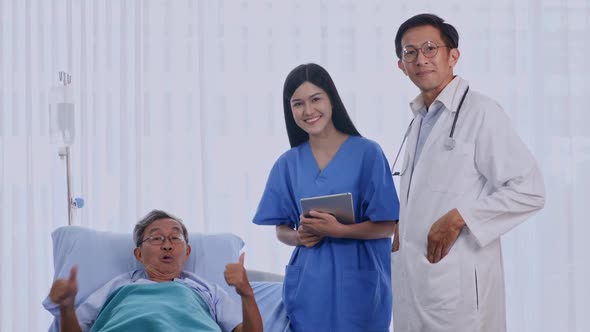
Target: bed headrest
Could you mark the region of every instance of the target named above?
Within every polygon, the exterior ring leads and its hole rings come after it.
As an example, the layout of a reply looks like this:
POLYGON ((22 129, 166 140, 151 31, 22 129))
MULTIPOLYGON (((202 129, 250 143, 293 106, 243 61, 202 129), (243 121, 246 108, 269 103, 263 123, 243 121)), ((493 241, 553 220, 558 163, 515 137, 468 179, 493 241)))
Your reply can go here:
MULTIPOLYGON (((64 226, 57 229, 52 233, 54 268, 54 280, 68 277, 72 265, 78 265, 78 292, 75 305, 76 307, 88 297, 94 291, 116 276, 141 268, 141 264, 137 262, 133 254, 134 245, 131 234, 118 233, 97 231, 77 226, 64 226)), ((226 290, 232 296, 237 296, 236 292, 226 284, 224 277, 225 264, 233 262, 237 262, 244 243, 238 236, 230 233, 211 234, 189 233, 189 244, 193 248, 184 270, 197 274, 209 282, 217 284, 226 290)), ((56 317, 59 313, 59 308, 47 297, 43 302, 44 307, 56 317)))

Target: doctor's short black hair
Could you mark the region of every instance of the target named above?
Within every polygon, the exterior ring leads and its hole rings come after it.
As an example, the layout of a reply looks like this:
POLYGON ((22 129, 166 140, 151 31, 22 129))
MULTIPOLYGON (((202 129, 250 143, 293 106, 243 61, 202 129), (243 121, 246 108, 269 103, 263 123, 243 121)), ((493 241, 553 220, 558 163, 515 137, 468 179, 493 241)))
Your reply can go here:
POLYGON ((291 148, 297 146, 309 140, 309 135, 297 125, 293 117, 290 100, 297 88, 305 82, 310 82, 325 91, 329 98, 332 106, 332 121, 336 129, 341 132, 353 136, 361 136, 349 116, 332 79, 328 72, 322 66, 312 63, 300 65, 293 69, 288 75, 285 81, 283 91, 283 95, 284 117, 291 148))
POLYGON ((437 15, 424 13, 416 15, 410 18, 400 25, 395 38, 395 44, 396 54, 399 59, 401 59, 402 47, 401 42, 404 34, 409 30, 416 27, 427 26, 431 26, 439 30, 441 37, 449 49, 458 48, 459 44, 459 35, 455 27, 447 23, 437 15))

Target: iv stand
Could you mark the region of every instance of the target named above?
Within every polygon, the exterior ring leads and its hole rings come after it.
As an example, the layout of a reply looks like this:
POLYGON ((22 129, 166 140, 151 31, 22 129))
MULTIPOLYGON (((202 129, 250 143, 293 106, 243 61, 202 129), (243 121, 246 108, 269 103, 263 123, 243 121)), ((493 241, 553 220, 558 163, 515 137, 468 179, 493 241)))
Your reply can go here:
MULTIPOLYGON (((72 225, 72 210, 76 207, 76 203, 71 194, 71 184, 70 161, 70 147, 67 145, 61 149, 59 149, 58 154, 61 160, 65 159, 66 165, 66 170, 67 200, 68 222, 68 226, 72 225)), ((71 83, 71 75, 65 72, 61 71, 59 73, 59 79, 65 87, 71 83)))
POLYGON ((72 210, 75 206, 75 202, 71 197, 71 192, 70 169, 70 146, 66 146, 62 151, 61 148, 58 154, 62 161, 65 157, 66 167, 66 173, 67 195, 67 200, 68 220, 68 226, 72 225, 72 210))

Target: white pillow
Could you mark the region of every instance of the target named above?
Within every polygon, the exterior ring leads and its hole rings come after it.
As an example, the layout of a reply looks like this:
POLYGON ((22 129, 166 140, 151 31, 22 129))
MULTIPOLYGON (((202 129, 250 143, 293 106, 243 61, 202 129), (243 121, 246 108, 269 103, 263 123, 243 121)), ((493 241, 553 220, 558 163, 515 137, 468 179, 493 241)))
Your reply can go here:
MULTIPOLYGON (((64 226, 57 229, 52 233, 54 264, 54 280, 61 278, 68 278, 72 265, 78 265, 78 291, 75 304, 76 307, 81 303, 94 291, 116 276, 141 268, 141 264, 137 262, 133 254, 134 245, 131 232, 130 234, 97 231, 77 226, 64 226)), ((189 244, 193 248, 184 270, 197 274, 209 282, 217 284, 237 299, 237 295, 234 289, 226 284, 223 273, 226 264, 238 261, 240 251, 244 244, 241 238, 231 233, 210 234, 194 233, 189 233, 189 244)), ((43 306, 55 316, 59 316, 59 307, 47 297, 43 302, 43 306)))

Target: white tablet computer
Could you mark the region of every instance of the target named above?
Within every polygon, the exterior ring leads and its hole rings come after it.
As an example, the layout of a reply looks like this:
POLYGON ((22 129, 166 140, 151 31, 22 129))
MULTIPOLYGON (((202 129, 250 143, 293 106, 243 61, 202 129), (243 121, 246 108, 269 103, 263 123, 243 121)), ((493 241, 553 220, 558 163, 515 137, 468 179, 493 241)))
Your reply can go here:
POLYGON ((300 202, 303 215, 308 215, 310 210, 314 210, 320 212, 329 213, 335 216, 338 221, 344 224, 353 224, 355 219, 354 214, 353 202, 351 193, 340 193, 331 195, 302 198, 300 202))

